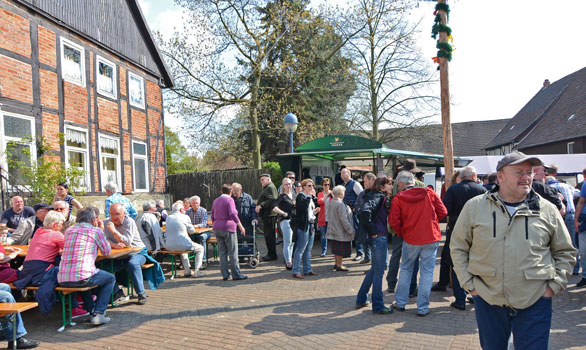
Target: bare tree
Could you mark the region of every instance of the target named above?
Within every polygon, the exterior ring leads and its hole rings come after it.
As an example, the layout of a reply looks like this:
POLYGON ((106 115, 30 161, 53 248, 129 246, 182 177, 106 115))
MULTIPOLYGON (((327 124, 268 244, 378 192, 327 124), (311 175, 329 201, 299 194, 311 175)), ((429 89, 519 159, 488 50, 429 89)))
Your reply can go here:
POLYGON ((351 52, 360 77, 358 80, 359 90, 355 96, 355 113, 352 119, 352 125, 372 139, 382 142, 388 142, 393 136, 380 132, 381 127, 398 128, 417 125, 434 114, 433 108, 439 99, 431 93, 430 87, 436 80, 434 72, 421 55, 415 44, 416 25, 410 24, 406 17, 410 1, 372 0, 357 0, 357 4, 350 13, 350 28, 364 28, 350 40, 348 48, 351 52))

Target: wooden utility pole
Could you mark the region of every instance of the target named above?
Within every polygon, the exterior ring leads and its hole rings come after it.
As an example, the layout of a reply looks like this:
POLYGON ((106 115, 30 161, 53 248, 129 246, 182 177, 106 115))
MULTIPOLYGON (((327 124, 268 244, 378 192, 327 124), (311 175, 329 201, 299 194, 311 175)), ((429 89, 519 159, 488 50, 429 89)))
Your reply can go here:
MULTIPOLYGON (((453 148, 453 144, 452 131, 450 117, 449 75, 449 59, 446 57, 440 57, 440 78, 441 100, 442 129, 443 141, 444 164, 445 172, 445 184, 446 190, 451 184, 451 178, 454 171, 453 148)), ((440 9, 438 12, 441 18, 441 24, 447 25, 448 20, 446 11, 440 9)), ((448 42, 448 35, 444 30, 439 33, 440 42, 448 42)), ((438 0, 438 3, 446 4, 446 0, 438 0)))

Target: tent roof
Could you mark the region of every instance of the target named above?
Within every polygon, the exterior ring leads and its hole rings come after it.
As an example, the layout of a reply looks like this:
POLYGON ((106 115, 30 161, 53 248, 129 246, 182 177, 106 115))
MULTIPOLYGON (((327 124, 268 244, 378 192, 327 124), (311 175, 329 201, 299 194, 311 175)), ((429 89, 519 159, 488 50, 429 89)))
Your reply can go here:
MULTIPOLYGON (((333 160, 368 160, 380 154, 384 158, 398 157, 399 158, 411 158, 417 161, 418 166, 443 166, 443 155, 433 154, 392 149, 381 143, 367 138, 350 135, 334 135, 327 136, 310 141, 296 148, 296 153, 279 154, 278 157, 302 156, 319 158, 333 160)), ((472 160, 468 158, 457 157, 454 160, 456 166, 465 166, 472 160)))
MULTIPOLYGON (((544 164, 550 165, 554 164, 558 166, 558 174, 580 174, 586 166, 586 154, 549 154, 547 155, 530 155, 538 157, 544 164)), ((504 155, 495 155, 493 156, 470 156, 469 158, 474 159, 469 165, 475 167, 478 174, 485 174, 495 172, 497 163, 504 155)))

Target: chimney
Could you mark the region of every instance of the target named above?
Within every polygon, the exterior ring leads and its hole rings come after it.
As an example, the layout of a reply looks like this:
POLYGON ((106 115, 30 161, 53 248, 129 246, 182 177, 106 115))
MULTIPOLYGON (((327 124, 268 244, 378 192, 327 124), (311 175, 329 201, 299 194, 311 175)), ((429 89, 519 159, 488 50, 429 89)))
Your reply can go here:
POLYGON ((543 81, 543 86, 544 88, 550 85, 550 81, 547 79, 545 79, 544 83, 543 81))

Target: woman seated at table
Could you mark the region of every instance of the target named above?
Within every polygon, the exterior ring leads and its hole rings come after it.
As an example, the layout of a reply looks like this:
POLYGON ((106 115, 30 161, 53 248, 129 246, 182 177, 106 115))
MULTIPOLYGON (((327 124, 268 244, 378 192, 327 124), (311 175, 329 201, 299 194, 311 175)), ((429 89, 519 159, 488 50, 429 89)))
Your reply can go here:
POLYGON ((184 268, 184 277, 194 276, 195 278, 205 276, 205 274, 200 271, 204 251, 203 246, 192 241, 189 237, 188 233, 194 233, 194 228, 189 218, 185 213, 184 204, 182 201, 178 201, 173 204, 171 214, 167 215, 166 226, 166 236, 165 249, 172 251, 194 251, 196 255, 195 260, 194 273, 192 274, 188 257, 188 254, 181 254, 180 257, 181 262, 184 268))
POLYGON ((43 279, 45 272, 54 266, 58 266, 59 261, 55 261, 63 248, 64 242, 64 235, 60 231, 66 218, 59 212, 55 211, 50 211, 45 217, 43 227, 38 229, 31 240, 29 247, 20 276, 19 280, 14 283, 20 290, 29 285, 39 285, 43 279))

